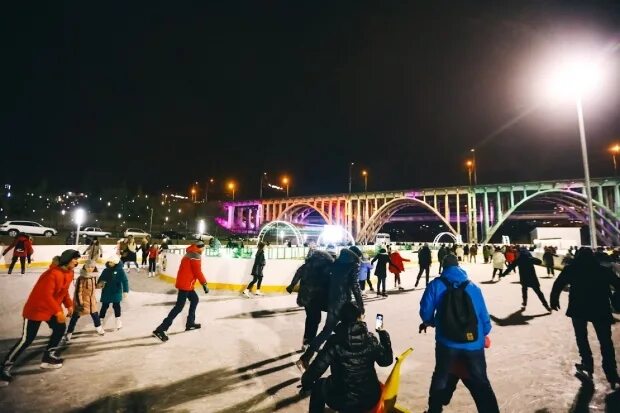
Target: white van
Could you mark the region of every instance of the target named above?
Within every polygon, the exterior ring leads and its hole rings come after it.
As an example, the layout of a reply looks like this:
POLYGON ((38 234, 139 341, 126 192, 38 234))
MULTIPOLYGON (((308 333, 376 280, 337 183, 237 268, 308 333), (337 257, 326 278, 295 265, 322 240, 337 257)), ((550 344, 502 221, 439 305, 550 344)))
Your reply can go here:
POLYGON ((390 244, 391 240, 390 239, 390 235, 387 233, 378 233, 376 236, 375 241, 375 245, 386 245, 390 244))

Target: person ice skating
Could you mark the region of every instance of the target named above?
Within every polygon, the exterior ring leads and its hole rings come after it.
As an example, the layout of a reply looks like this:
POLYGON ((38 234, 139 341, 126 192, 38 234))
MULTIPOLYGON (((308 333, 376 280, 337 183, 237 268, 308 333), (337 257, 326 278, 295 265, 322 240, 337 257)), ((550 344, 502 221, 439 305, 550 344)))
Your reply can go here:
POLYGON ((421 277, 424 272, 426 273, 426 286, 428 286, 429 282, 430 267, 432 262, 432 254, 430 249, 426 243, 425 243, 423 247, 418 251, 418 261, 420 269, 416 279, 416 282, 414 288, 417 288, 421 277))
MULTIPOLYGON (((505 255, 506 262, 509 267, 514 263, 517 257, 516 249, 509 245, 506 248, 504 255, 505 255)), ((516 273, 516 267, 512 267, 514 272, 516 273)))
POLYGON ((74 269, 78 263, 77 259, 81 256, 78 251, 70 249, 64 251, 59 257, 55 257, 48 270, 42 273, 33 288, 26 302, 22 313, 23 319, 22 335, 19 341, 15 344, 4 358, 0 373, 0 386, 7 386, 12 379, 11 371, 17 358, 34 340, 42 322, 46 322, 52 331, 51 335, 43 355, 40 367, 44 369, 54 369, 62 367, 64 361, 54 353, 65 332, 66 324, 65 312, 62 307, 63 305, 67 312, 67 316, 71 316, 73 312, 73 303, 69 295, 68 289, 74 277, 74 269))
POLYGON ((330 271, 334 260, 330 254, 325 251, 313 250, 311 254, 307 257, 304 264, 297 269, 291 282, 286 288, 287 292, 291 294, 296 286, 299 282, 300 286, 296 301, 299 306, 304 307, 306 315, 305 325, 302 346, 302 351, 306 351, 310 343, 316 336, 321 319, 321 312, 327 310, 330 271))
POLYGON ((492 255, 491 248, 493 248, 489 245, 484 245, 482 246, 483 260, 485 264, 487 264, 492 255))
POLYGON ((137 249, 141 251, 141 267, 146 268, 148 259, 149 251, 151 246, 149 237, 143 237, 140 245, 137 249))
POLYGON ((378 279, 377 286, 377 296, 387 297, 386 288, 386 279, 387 275, 386 271, 386 267, 388 264, 393 265, 385 248, 380 248, 378 254, 371 260, 371 264, 377 263, 375 267, 375 275, 378 279))
POLYGON ((103 256, 103 252, 100 244, 98 238, 95 237, 91 243, 84 252, 88 260, 93 261, 94 265, 94 272, 98 272, 96 265, 97 260, 103 256))
POLYGON ((465 251, 462 245, 457 245, 455 248, 454 252, 460 262, 464 262, 465 251))
POLYGON ((607 380, 613 389, 620 387, 620 379, 617 369, 614 346, 611 334, 611 326, 613 319, 609 304, 610 286, 614 286, 615 292, 620 291, 620 280, 610 268, 605 268, 599 264, 590 248, 582 247, 578 252, 573 262, 565 267, 554 282, 550 297, 551 307, 558 312, 560 308, 559 298, 565 286, 570 285, 568 307, 566 313, 572 320, 577 345, 582 363, 576 364, 578 375, 592 381, 593 367, 593 359, 591 350, 588 340, 588 322, 592 323, 600 344, 603 370, 607 380))
POLYGON ((251 272, 253 278, 251 282, 247 285, 246 289, 243 291, 243 295, 247 297, 251 297, 251 291, 254 285, 257 284, 257 289, 255 294, 259 296, 263 295, 260 290, 263 278, 263 270, 266 264, 266 260, 264 254, 264 248, 265 244, 262 242, 257 243, 257 250, 251 272))
POLYGON ((30 263, 33 252, 32 244, 29 237, 25 234, 20 232, 14 239, 10 245, 2 252, 3 257, 9 251, 13 248, 13 255, 8 270, 8 274, 11 274, 16 263, 19 259, 20 263, 21 274, 25 274, 26 260, 30 263))
POLYGON ((469 249, 469 261, 471 264, 472 260, 475 264, 478 252, 478 246, 477 244, 473 244, 469 249))
POLYGON ((555 274, 554 269, 554 257, 557 256, 554 251, 552 247, 546 247, 544 251, 544 253, 542 257, 543 263, 544 263, 547 270, 547 275, 551 276, 552 278, 555 274))
POLYGON ((65 345, 71 342, 73 332, 80 316, 90 315, 93 321, 96 331, 100 335, 104 335, 105 333, 100 320, 96 295, 97 284, 95 272, 95 261, 89 260, 84 265, 80 272, 80 276, 76 279, 73 302, 75 307, 68 326, 64 339, 65 345))
POLYGON ((159 253, 159 246, 155 243, 151 245, 150 246, 148 252, 148 278, 155 277, 155 276, 157 261, 159 253))
POLYGON ((123 263, 119 261, 118 257, 114 256, 107 259, 105 267, 100 276, 97 283, 102 290, 101 297, 101 309, 99 313, 100 318, 103 324, 108 309, 111 303, 114 311, 115 321, 115 326, 117 330, 122 328, 121 309, 121 303, 123 299, 129 293, 129 285, 127 276, 123 268, 123 263))
POLYGON ((177 274, 177 278, 175 286, 178 290, 177 299, 176 303, 167 316, 157 328, 153 331, 153 335, 165 343, 169 338, 166 333, 174 320, 183 309, 185 305, 185 302, 189 300, 190 304, 185 330, 187 331, 201 328, 201 324, 195 322, 195 314, 199 299, 197 294, 194 289, 196 281, 200 283, 205 293, 209 293, 207 281, 202 272, 201 258, 204 251, 205 244, 202 240, 195 243, 187 247, 185 256, 182 259, 177 274))
POLYGON ((342 321, 335 327, 335 334, 330 337, 323 348, 302 376, 302 391, 311 391, 309 413, 323 413, 326 405, 340 412, 368 412, 378 403, 381 393, 381 385, 378 379, 374 364, 384 367, 391 365, 393 356, 389 334, 384 329, 378 329, 379 341, 374 334, 368 331, 366 324, 362 320, 362 312, 352 303, 348 302, 341 308, 341 315, 342 321), (332 373, 328 378, 320 378, 329 367, 332 373))
MULTIPOLYGON (((442 275, 429 283, 420 301, 420 314, 422 322, 419 328, 420 333, 430 327, 435 327, 435 338, 436 342, 435 353, 436 362, 430 386, 427 413, 442 413, 443 406, 448 404, 457 379, 453 372, 461 365, 467 374, 461 376, 461 379, 471 393, 479 413, 499 413, 498 403, 486 373, 485 346, 485 337, 491 332, 491 322, 482 293, 479 287, 470 282, 465 271, 458 266, 458 258, 450 253, 444 258, 442 275), (455 307, 450 307, 450 302, 444 302, 451 289, 452 298, 460 297, 456 294, 457 289, 462 293, 461 297, 469 296, 474 314, 469 317, 462 317, 475 323, 470 333, 467 329, 463 329, 462 339, 456 340, 454 327, 459 325, 453 322, 460 317, 450 317, 455 307)), ((467 300, 449 300, 454 303, 467 300)), ((458 316, 465 316, 464 311, 458 316)))
POLYGON ((404 270, 404 262, 410 262, 410 260, 402 257, 397 250, 393 250, 389 255, 391 263, 389 266, 389 271, 394 274, 394 288, 398 288, 400 290, 404 290, 401 284, 401 280, 400 275, 404 270))
POLYGON ((368 281, 372 292, 372 285, 368 279, 373 266, 370 262, 369 257, 364 253, 360 261, 360 267, 358 275, 358 280, 360 287, 363 296, 365 296, 365 286, 368 281))
POLYGON ((364 313, 364 305, 358 281, 357 281, 362 253, 356 245, 349 248, 343 248, 338 257, 331 266, 331 275, 329 279, 328 304, 327 318, 324 326, 320 333, 310 342, 308 348, 301 357, 296 364, 302 370, 306 369, 313 355, 329 337, 338 323, 341 309, 345 303, 350 302, 352 293, 359 309, 364 313))
POLYGON ((139 266, 137 262, 137 245, 133 236, 134 235, 129 235, 125 244, 124 245, 125 262, 127 265, 127 269, 130 270, 131 268, 131 263, 134 263, 137 270, 139 270, 139 266))
POLYGON ((538 265, 542 263, 541 259, 534 258, 527 249, 523 248, 519 252, 518 258, 511 264, 507 267, 499 277, 502 278, 512 271, 517 267, 519 268, 519 273, 520 283, 522 287, 522 305, 521 309, 525 311, 528 301, 528 288, 532 288, 544 307, 550 314, 551 310, 540 288, 540 284, 536 274, 534 265, 538 265))
POLYGON ((448 248, 446 248, 444 244, 441 244, 441 245, 437 253, 437 256, 439 264, 439 274, 441 274, 443 266, 443 260, 445 257, 449 252, 448 248))
POLYGON ((495 247, 495 250, 492 256, 491 261, 492 261, 493 271, 491 281, 493 281, 497 272, 498 275, 498 281, 502 273, 506 261, 504 255, 499 247, 495 247))

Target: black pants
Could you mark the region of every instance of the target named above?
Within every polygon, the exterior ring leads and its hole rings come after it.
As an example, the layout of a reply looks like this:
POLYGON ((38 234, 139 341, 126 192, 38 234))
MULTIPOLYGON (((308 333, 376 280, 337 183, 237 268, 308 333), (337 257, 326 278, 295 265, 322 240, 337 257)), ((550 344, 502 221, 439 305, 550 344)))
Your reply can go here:
POLYGON ((394 274, 395 280, 395 286, 397 283, 399 287, 401 283, 400 274, 401 273, 396 273, 394 274))
POLYGON ((549 265, 545 268, 547 268, 547 275, 554 275, 555 273, 554 274, 554 269, 553 265, 549 265))
MULTIPOLYGON (((13 364, 17 358, 35 339, 42 321, 36 321, 24 319, 21 339, 17 342, 9 352, 3 362, 4 366, 13 364)), ((54 315, 46 322, 52 330, 52 334, 46 347, 46 353, 54 351, 64 335, 66 326, 65 323, 59 323, 54 315)))
POLYGON ((156 259, 154 258, 149 258, 148 260, 149 266, 148 271, 151 272, 155 272, 156 270, 156 259))
POLYGON ((257 285, 257 290, 260 290, 262 282, 263 276, 261 276, 253 275, 253 278, 246 288, 250 291, 255 284, 257 285))
POLYGON ((528 287, 524 285, 522 285, 522 291, 523 307, 527 306, 528 298, 528 288, 532 288, 532 289, 538 297, 541 302, 545 308, 545 309, 549 309, 549 306, 539 286, 533 287, 528 287))
POLYGON ((183 310, 186 300, 189 300, 190 304, 186 325, 186 327, 193 325, 195 321, 195 313, 199 300, 197 293, 193 290, 189 291, 178 290, 177 301, 175 305, 171 310, 168 315, 156 329, 158 331, 167 331, 178 314, 183 310))
MULTIPOLYGON (((75 312, 74 313, 71 318, 67 329, 67 333, 72 333, 75 329, 76 324, 80 317, 79 313, 75 312)), ((93 321, 95 327, 100 327, 101 323, 98 311, 90 314, 93 321)))
POLYGON ((143 252, 142 256, 142 260, 141 264, 142 266, 146 266, 147 265, 148 255, 148 254, 143 252))
POLYGON ((426 265, 420 265, 420 269, 418 274, 417 277, 415 285, 417 287, 418 284, 423 273, 424 271, 426 274, 426 284, 427 286, 429 282, 430 264, 426 265))
POLYGON ((22 274, 26 273, 25 272, 25 267, 26 257, 22 256, 21 257, 13 256, 11 260, 11 262, 8 269, 8 274, 11 274, 16 263, 19 258, 20 263, 21 271, 22 274))
POLYGON ((370 279, 370 274, 368 274, 367 277, 366 281, 371 291, 374 290, 372 283, 370 279))
POLYGON ((100 309, 99 315, 101 319, 104 319, 106 315, 107 310, 110 304, 112 304, 114 312, 115 317, 121 317, 121 309, 120 302, 111 303, 107 302, 102 302, 101 311, 100 309))
POLYGON ((365 290, 366 280, 359 280, 358 283, 360 287, 360 290, 363 291, 365 290))
POLYGON ((386 290, 386 276, 378 276, 377 290, 377 294, 381 292, 385 294, 386 290))
POLYGON ((327 387, 328 380, 325 378, 321 378, 315 382, 312 388, 312 392, 310 397, 309 408, 309 413, 324 413, 326 403, 330 408, 342 413, 356 413, 369 411, 376 405, 379 400, 379 396, 374 403, 368 403, 368 405, 346 406, 340 399, 341 392, 335 391, 334 390, 330 391, 327 387))
POLYGON ((498 274, 498 279, 500 278, 503 270, 500 268, 493 268, 492 279, 496 278, 495 277, 496 271, 498 274))
POLYGON ((484 350, 471 351, 455 349, 436 344, 435 354, 436 358, 436 363, 429 392, 429 406, 428 413, 437 413, 442 412, 443 406, 448 404, 459 378, 453 374, 454 363, 462 363, 467 373, 466 377, 460 378, 468 389, 473 397, 479 413, 500 413, 496 397, 487 376, 484 350))
MULTIPOLYGON (((602 366, 606 376, 609 381, 617 379, 618 375, 615 357, 615 351, 611 335, 611 323, 607 321, 592 321, 600 345, 602 360, 602 366)), ((573 325, 577 344, 582 364, 586 370, 593 373, 593 359, 591 350, 588 339, 587 325, 588 321, 584 319, 572 318, 573 325)))
POLYGON ((323 328, 320 333, 309 342, 309 347, 307 351, 301 356, 308 362, 312 357, 314 353, 318 351, 324 342, 330 337, 332 333, 339 321, 339 320, 335 312, 329 311, 326 318, 325 324, 323 328))
POLYGON ((303 340, 303 344, 308 344, 316 337, 319 325, 321 321, 322 316, 321 312, 321 308, 319 304, 311 302, 306 306, 304 307, 306 315, 305 326, 303 340))

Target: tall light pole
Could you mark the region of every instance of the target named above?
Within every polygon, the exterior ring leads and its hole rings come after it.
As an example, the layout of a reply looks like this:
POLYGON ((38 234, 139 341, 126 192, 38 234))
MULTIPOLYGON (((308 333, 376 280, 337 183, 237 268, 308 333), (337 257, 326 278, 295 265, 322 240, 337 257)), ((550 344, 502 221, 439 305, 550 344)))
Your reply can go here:
POLYGON ((611 152, 612 156, 614 171, 614 176, 617 176, 617 162, 616 157, 620 152, 620 144, 616 144, 611 147, 610 147, 609 151, 611 152))
POLYGON ((79 244, 80 230, 81 226, 84 222, 85 215, 85 211, 83 209, 79 208, 75 210, 74 215, 74 220, 76 224, 77 227, 75 244, 76 246, 79 244))
POLYGON ((473 148, 469 150, 472 154, 472 165, 473 173, 474 181, 473 179, 474 185, 477 185, 477 165, 475 149, 473 148))
POLYGON ((468 176, 469 186, 473 185, 472 184, 472 171, 474 163, 470 160, 466 160, 466 165, 468 169, 468 176))
POLYGON ((196 200, 196 189, 193 187, 191 190, 192 197, 192 201, 195 202, 196 200))
POLYGON ((211 178, 207 181, 205 189, 205 205, 208 201, 208 196, 209 188, 210 184, 214 183, 214 179, 212 178, 211 178))
POLYGON ((362 174, 364 178, 364 192, 367 192, 367 184, 368 174, 366 170, 364 170, 363 169, 362 174))
POLYGON ((348 192, 351 193, 352 191, 352 167, 354 166, 354 162, 350 162, 349 169, 349 173, 348 192))
POLYGON ((589 220, 590 243, 593 250, 597 247, 596 228, 595 229, 596 223, 594 217, 593 201, 592 196, 590 177, 586 141, 584 120, 583 117, 583 112, 581 95, 578 95, 576 99, 576 105, 579 124, 580 138, 583 164, 585 181, 589 220))
POLYGON ((229 188, 232 192, 232 199, 234 202, 235 198, 235 184, 232 182, 231 181, 228 185, 228 190, 229 188))
POLYGON ((263 197, 263 190, 264 182, 265 182, 267 178, 267 174, 268 173, 264 172, 263 173, 260 177, 260 184, 259 199, 262 199, 263 197))
POLYGON ((282 183, 285 185, 286 189, 286 196, 288 199, 289 195, 289 181, 288 177, 284 177, 282 180, 282 183))

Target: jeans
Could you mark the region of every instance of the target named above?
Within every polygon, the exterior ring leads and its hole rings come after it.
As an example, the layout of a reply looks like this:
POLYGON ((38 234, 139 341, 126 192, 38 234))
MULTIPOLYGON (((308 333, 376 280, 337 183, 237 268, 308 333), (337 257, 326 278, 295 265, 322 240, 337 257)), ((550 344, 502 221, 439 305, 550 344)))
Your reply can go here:
POLYGON ((171 310, 168 315, 157 328, 156 330, 162 332, 167 331, 178 314, 183 310, 186 300, 190 301, 189 313, 187 318, 186 327, 193 325, 195 321, 195 313, 199 300, 197 293, 193 290, 189 291, 178 290, 177 301, 175 305, 171 310))
POLYGON ((113 303, 106 302, 102 302, 101 311, 100 309, 99 316, 101 319, 105 319, 106 313, 108 308, 110 304, 112 304, 114 312, 115 317, 121 317, 121 307, 119 302, 113 303))
MULTIPOLYGON (((12 348, 6 356, 3 362, 3 366, 12 365, 20 354, 34 341, 38 332, 41 322, 32 320, 24 319, 21 338, 12 348)), ((55 350, 64 335, 66 326, 65 323, 59 323, 54 315, 46 322, 52 331, 50 338, 46 347, 46 354, 55 350)))
POLYGON ((528 288, 532 288, 532 289, 538 297, 541 302, 545 308, 545 309, 549 310, 549 306, 539 286, 535 287, 528 287, 524 285, 522 285, 522 291, 523 307, 527 307, 528 297, 528 288))
POLYGON ((378 276, 377 290, 377 294, 381 292, 385 294, 386 290, 386 276, 378 276))
POLYGON ((418 274, 417 277, 415 285, 417 287, 418 284, 423 273, 424 272, 426 272, 426 284, 427 286, 429 282, 430 264, 426 265, 420 265, 420 269, 418 274))
MULTIPOLYGON (((75 311, 71 318, 67 329, 67 333, 73 333, 74 330, 78 320, 81 316, 76 312, 75 311)), ((98 311, 90 314, 93 321, 95 327, 100 327, 101 323, 98 311)))
POLYGON ((20 263, 21 273, 24 274, 25 272, 25 267, 26 257, 22 256, 18 257, 17 256, 13 256, 11 260, 11 262, 8 269, 8 274, 11 274, 16 263, 19 258, 20 263))
MULTIPOLYGON (((606 376, 609 381, 617 379, 618 375, 617 370, 614 345, 611 336, 611 323, 608 321, 592 321, 600 345, 602 360, 602 366, 606 376)), ((588 321, 584 319, 572 318, 575 335, 578 348, 581 359, 581 363, 588 372, 593 373, 593 359, 591 349, 589 344, 587 327, 588 321)))
POLYGON ((246 288, 246 289, 251 290, 254 285, 256 284, 257 286, 257 290, 260 290, 262 282, 263 276, 261 276, 253 275, 253 278, 246 288))
POLYGON ((322 316, 321 312, 321 308, 319 304, 315 302, 311 302, 306 306, 304 307, 306 315, 305 326, 303 340, 303 344, 308 344, 316 337, 319 325, 321 321, 322 316))
POLYGON ((472 351, 455 349, 436 344, 435 354, 436 363, 429 392, 429 406, 428 413, 437 413, 442 412, 443 406, 448 404, 459 378, 461 379, 470 392, 480 413, 499 413, 499 407, 493 390, 487 376, 484 349, 472 351), (460 363, 466 373, 461 378, 455 375, 455 365, 460 363))

